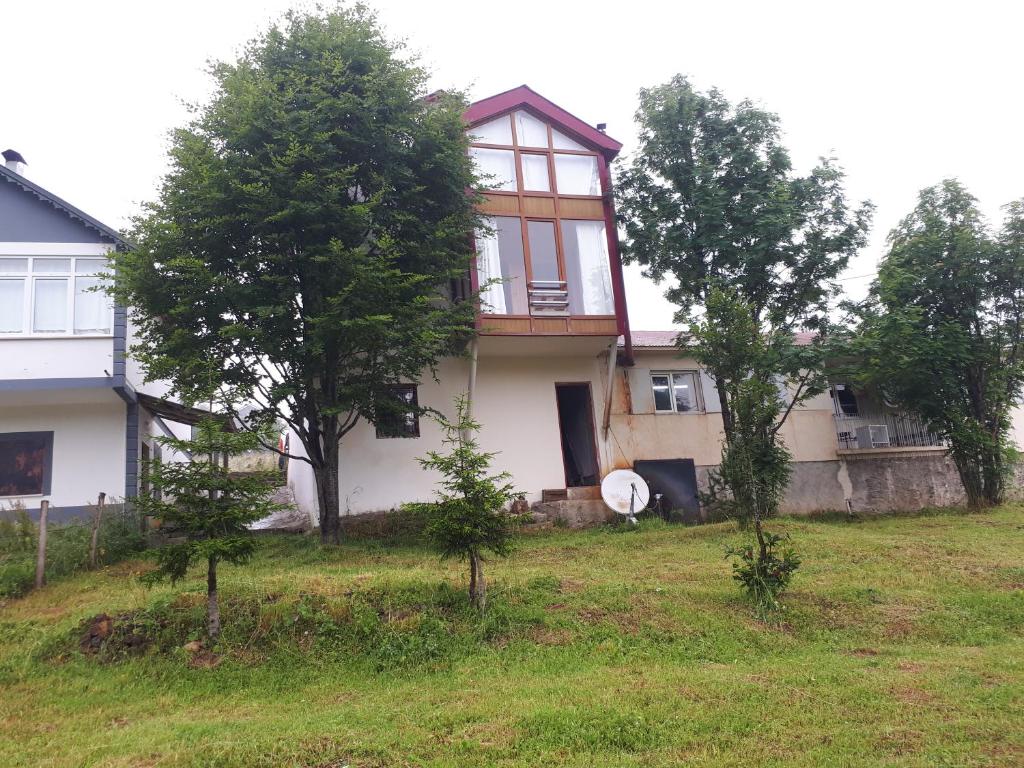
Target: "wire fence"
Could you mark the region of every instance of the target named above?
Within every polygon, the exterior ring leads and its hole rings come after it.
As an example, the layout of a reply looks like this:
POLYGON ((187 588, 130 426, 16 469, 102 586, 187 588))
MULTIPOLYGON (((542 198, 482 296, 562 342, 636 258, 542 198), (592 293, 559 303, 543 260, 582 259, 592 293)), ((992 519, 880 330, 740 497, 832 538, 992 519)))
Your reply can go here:
MULTIPOLYGON (((20 596, 28 592, 36 582, 37 559, 39 552, 40 525, 22 508, 11 508, 0 512, 0 598, 20 596)), ((69 575, 89 568, 92 564, 94 514, 86 518, 46 524, 43 578, 48 579, 69 575)), ((103 507, 96 533, 95 565, 110 564, 145 549, 147 542, 142 526, 142 520, 132 505, 117 504, 103 507)))

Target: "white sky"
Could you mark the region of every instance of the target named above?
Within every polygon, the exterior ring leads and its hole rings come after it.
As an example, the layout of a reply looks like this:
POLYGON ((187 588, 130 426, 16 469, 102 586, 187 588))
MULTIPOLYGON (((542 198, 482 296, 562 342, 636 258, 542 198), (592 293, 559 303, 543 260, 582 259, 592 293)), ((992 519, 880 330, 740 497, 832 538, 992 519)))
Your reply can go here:
MULTIPOLYGON (((661 83, 677 72, 688 74, 699 87, 719 86, 733 102, 748 96, 780 115, 797 169, 807 171, 820 154, 834 152, 846 169, 851 197, 872 199, 878 207, 871 243, 849 268, 844 285, 851 296, 862 297, 891 228, 913 207, 917 190, 949 176, 958 176, 979 199, 988 216, 998 222, 1000 205, 1024 195, 1024 152, 1021 145, 1024 2, 714 2, 632 0, 618 3, 522 0, 499 6, 459 0, 379 0, 374 4, 391 34, 406 38, 434 73, 433 87, 466 87, 476 99, 525 83, 591 124, 603 121, 629 154, 636 140, 632 121, 638 88, 661 83)), ((6 2, 0 22, 0 145, 21 151, 29 163, 26 176, 112 226, 122 227, 140 201, 151 198, 163 168, 167 131, 187 119, 182 102, 202 100, 209 91, 205 60, 232 58, 246 41, 293 3, 286 0, 65 1, 6 2)), ((627 269, 630 320, 634 329, 669 328, 673 313, 660 288, 627 269)))

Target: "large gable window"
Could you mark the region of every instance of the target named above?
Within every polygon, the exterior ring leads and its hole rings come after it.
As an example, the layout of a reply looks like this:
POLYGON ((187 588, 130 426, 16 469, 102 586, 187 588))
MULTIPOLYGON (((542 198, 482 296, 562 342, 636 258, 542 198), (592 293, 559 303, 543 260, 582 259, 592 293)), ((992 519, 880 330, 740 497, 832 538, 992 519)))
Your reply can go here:
POLYGON ((42 495, 50 493, 50 478, 52 462, 53 432, 22 432, 18 433, 0 433, 0 497, 42 495))
POLYGON ((614 317, 615 309, 605 208, 601 200, 603 157, 530 111, 519 109, 469 128, 470 151, 488 208, 487 229, 476 233, 478 283, 481 288, 482 313, 509 316, 586 316, 614 317))
POLYGON ((0 262, 0 335, 110 335, 113 327, 112 302, 102 290, 105 259, 96 257, 1 257, 0 262))

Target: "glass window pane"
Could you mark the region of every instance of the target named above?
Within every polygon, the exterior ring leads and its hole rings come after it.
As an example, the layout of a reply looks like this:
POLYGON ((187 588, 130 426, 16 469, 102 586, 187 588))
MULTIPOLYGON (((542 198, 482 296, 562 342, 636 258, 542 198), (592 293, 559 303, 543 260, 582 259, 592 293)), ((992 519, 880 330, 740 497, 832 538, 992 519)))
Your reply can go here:
POLYGON ((34 258, 32 264, 32 270, 34 273, 53 274, 66 274, 70 272, 71 268, 71 260, 67 258, 34 258))
POLYGON ((651 376, 656 411, 672 411, 672 399, 669 388, 669 376, 665 375, 653 375, 651 376))
POLYGON ((519 146, 528 147, 548 147, 547 125, 524 111, 517 111, 515 115, 516 134, 519 146))
POLYGON ((689 412, 699 410, 699 402, 697 398, 695 377, 693 373, 678 373, 673 375, 673 395, 677 412, 689 412))
POLYGON ((28 270, 28 258, 0 258, 0 273, 26 273, 28 270))
POLYGON ((512 137, 510 117, 507 115, 500 118, 472 127, 469 131, 472 141, 479 143, 505 145, 512 146, 512 137))
POLYGON ((542 191, 547 192, 551 191, 547 159, 546 155, 525 153, 521 154, 524 190, 531 191, 542 191))
POLYGON ((33 331, 38 332, 63 332, 67 330, 67 301, 68 279, 47 279, 34 280, 33 331))
POLYGON ((589 195, 596 196, 600 195, 600 183, 597 160, 596 156, 584 155, 577 155, 555 154, 555 162, 557 189, 559 194, 574 195, 589 195))
POLYGON ((112 306, 107 294, 97 289, 103 284, 101 278, 93 276, 85 277, 75 277, 74 322, 74 332, 78 334, 101 333, 110 333, 112 325, 112 306))
POLYGON ((486 313, 521 315, 528 315, 525 262, 520 218, 516 217, 493 217, 485 220, 491 231, 477 231, 476 237, 478 277, 481 290, 482 311, 486 313))
POLYGON ((76 258, 75 263, 75 273, 81 275, 93 275, 98 274, 104 270, 106 266, 106 260, 101 258, 76 258))
POLYGON ((471 147, 470 154, 476 166, 476 173, 480 178, 481 188, 508 191, 513 191, 517 190, 514 152, 510 150, 502 150, 471 147))
POLYGON ((604 221, 577 221, 563 220, 561 225, 570 313, 576 315, 615 315, 615 310, 604 221))
POLYGON ((25 279, 1 279, 0 284, 0 333, 20 333, 24 331, 23 324, 24 313, 25 279))
POLYGON ((554 223, 549 221, 527 221, 531 266, 532 281, 556 282, 560 280, 557 257, 554 223))
POLYGON ((51 433, 26 433, 16 436, 9 434, 0 434, 0 496, 38 495, 44 493, 52 444, 51 433))
POLYGON ((564 149, 582 151, 587 151, 587 148, 571 139, 567 136, 561 133, 556 130, 552 130, 552 144, 555 149, 564 149))

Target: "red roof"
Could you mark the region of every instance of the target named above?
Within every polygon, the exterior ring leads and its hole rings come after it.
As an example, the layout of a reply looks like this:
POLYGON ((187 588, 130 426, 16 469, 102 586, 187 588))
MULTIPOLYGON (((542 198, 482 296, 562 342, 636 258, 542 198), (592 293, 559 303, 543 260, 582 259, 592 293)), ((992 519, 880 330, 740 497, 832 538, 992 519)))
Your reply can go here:
MULTIPOLYGON (((645 331, 641 330, 635 330, 630 332, 634 348, 648 349, 671 348, 676 347, 676 341, 681 331, 677 330, 645 331)), ((796 332, 794 336, 794 344, 801 346, 810 345, 816 334, 812 332, 796 332)))
POLYGON ((464 118, 470 127, 520 108, 524 108, 557 126, 572 138, 601 152, 610 160, 615 157, 622 148, 622 144, 543 97, 524 84, 518 87, 475 102, 468 107, 464 114, 464 118))

